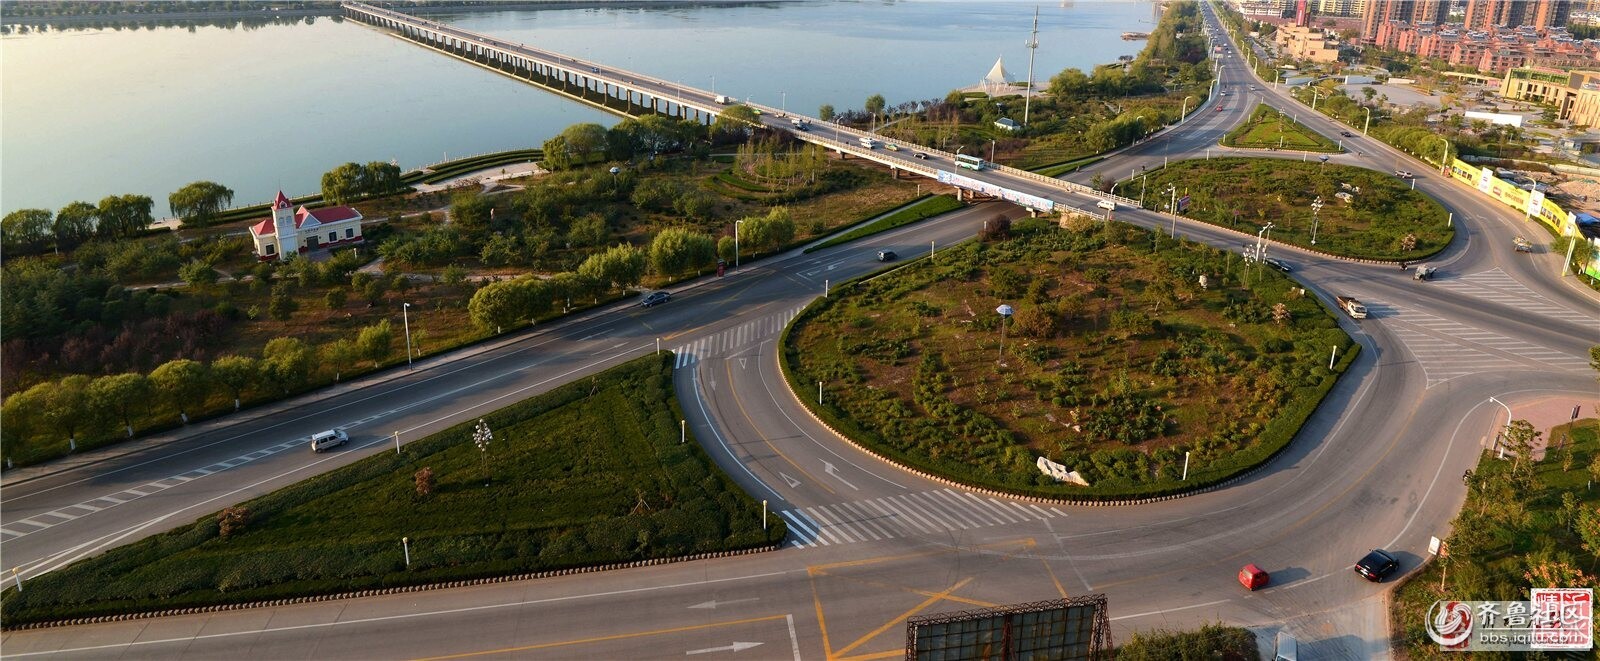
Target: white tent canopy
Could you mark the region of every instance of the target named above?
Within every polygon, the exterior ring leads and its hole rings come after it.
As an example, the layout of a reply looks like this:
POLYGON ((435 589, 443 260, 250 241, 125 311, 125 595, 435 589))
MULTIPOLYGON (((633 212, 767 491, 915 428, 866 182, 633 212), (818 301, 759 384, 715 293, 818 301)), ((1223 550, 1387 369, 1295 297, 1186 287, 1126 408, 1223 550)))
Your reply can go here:
POLYGON ((1008 86, 1015 81, 1013 77, 1005 68, 1002 55, 996 62, 985 77, 983 78, 982 83, 987 86, 1008 86))

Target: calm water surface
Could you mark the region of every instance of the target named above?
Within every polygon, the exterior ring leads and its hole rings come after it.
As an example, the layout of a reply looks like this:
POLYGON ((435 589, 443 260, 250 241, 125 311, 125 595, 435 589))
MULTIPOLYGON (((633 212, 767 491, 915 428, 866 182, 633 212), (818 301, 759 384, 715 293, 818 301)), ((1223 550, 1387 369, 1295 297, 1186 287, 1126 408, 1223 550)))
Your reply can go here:
MULTIPOLYGON (((163 215, 167 194, 191 180, 212 179, 236 190, 235 204, 264 203, 280 187, 293 196, 317 191, 321 174, 344 161, 393 161, 408 169, 463 155, 537 145, 577 121, 611 125, 618 118, 419 47, 359 24, 324 17, 305 24, 226 29, 214 27, 62 31, 0 37, 0 209, 59 208, 68 202, 130 192, 150 195, 163 215)), ((883 94, 890 103, 942 97, 951 89, 976 84, 1001 55, 1018 81, 1027 78, 1027 38, 1035 3, 926 1, 908 2, 787 2, 764 6, 513 11, 433 16, 436 20, 728 94, 813 114, 823 102, 844 109, 861 107, 869 94, 883 94)), ((1151 30, 1151 5, 1144 2, 1040 3, 1040 30, 1034 77, 1040 81, 1066 67, 1085 68, 1137 52, 1144 43, 1120 40, 1122 30, 1151 30)))

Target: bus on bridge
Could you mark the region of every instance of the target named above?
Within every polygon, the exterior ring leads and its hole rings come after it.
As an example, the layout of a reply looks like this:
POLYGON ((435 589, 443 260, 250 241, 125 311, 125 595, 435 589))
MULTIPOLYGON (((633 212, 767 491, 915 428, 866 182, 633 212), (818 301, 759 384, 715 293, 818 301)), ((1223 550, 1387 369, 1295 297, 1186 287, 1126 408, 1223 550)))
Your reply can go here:
POLYGON ((979 171, 984 170, 985 162, 979 157, 966 154, 956 154, 955 161, 958 167, 979 171))

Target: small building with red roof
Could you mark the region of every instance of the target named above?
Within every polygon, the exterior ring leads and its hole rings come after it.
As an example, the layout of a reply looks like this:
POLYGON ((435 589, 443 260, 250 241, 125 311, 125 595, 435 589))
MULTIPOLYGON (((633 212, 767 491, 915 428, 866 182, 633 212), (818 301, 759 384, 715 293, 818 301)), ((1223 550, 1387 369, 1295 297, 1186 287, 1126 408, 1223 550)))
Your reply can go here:
POLYGON ((317 209, 302 206, 297 210, 283 192, 279 191, 271 206, 272 216, 251 225, 250 232, 260 261, 286 260, 295 255, 315 250, 345 245, 353 245, 364 241, 361 226, 362 215, 355 208, 344 205, 317 209))

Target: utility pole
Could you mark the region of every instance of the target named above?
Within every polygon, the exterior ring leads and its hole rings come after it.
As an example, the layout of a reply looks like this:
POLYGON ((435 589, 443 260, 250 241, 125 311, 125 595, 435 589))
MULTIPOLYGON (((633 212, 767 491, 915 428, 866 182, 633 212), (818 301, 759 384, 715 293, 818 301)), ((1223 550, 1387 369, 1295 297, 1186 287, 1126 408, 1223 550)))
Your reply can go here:
POLYGON ((1028 86, 1025 96, 1025 104, 1023 125, 1027 126, 1029 119, 1029 114, 1034 81, 1033 76, 1034 58, 1038 44, 1037 36, 1038 8, 1036 5, 1032 31, 1029 40, 1024 43, 1029 50, 1028 86))

